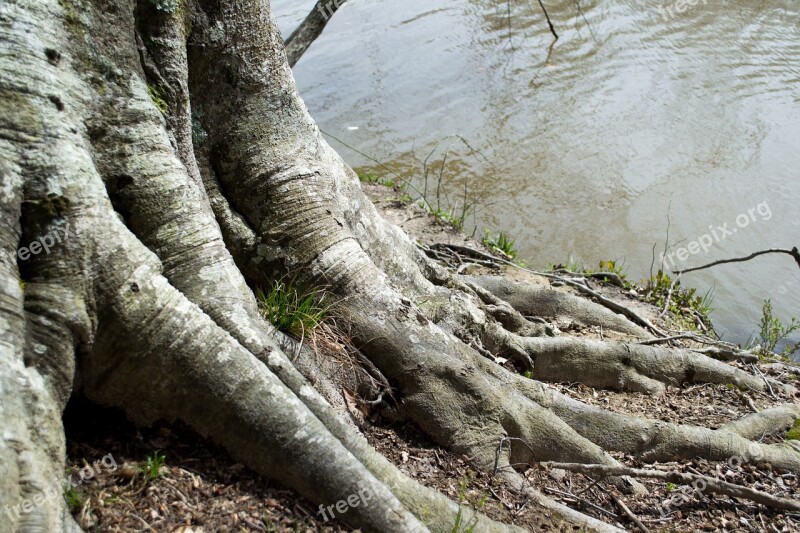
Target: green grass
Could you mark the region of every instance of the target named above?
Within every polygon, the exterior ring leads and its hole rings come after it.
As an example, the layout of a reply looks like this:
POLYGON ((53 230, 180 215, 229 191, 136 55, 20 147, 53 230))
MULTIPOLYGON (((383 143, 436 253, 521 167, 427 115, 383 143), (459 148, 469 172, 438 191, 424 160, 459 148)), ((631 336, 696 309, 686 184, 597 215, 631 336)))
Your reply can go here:
MULTIPOLYGON (((457 230, 461 231, 463 230, 467 214, 463 212, 461 215, 457 214, 454 208, 450 208, 449 210, 445 209, 430 209, 430 213, 434 216, 435 221, 442 224, 451 226, 457 230)), ((424 203, 422 207, 427 207, 424 203)))
POLYGON ((164 465, 166 457, 157 450, 153 454, 146 457, 145 466, 140 469, 144 477, 145 482, 148 483, 157 479, 162 476, 160 469, 164 465))
POLYGON ((629 290, 634 288, 634 284, 628 281, 625 269, 614 260, 601 260, 598 264, 599 269, 595 270, 587 268, 570 257, 565 264, 556 264, 548 263, 548 270, 555 272, 562 271, 594 278, 606 283, 610 283, 629 290))
POLYGON ((262 315, 274 325, 280 331, 300 337, 315 329, 326 317, 330 306, 326 303, 327 295, 322 289, 316 288, 305 289, 297 285, 294 280, 284 278, 273 282, 267 290, 258 290, 256 294, 259 302, 262 315))
POLYGON ((63 495, 65 501, 71 513, 76 513, 82 509, 85 501, 82 495, 73 487, 69 487, 64 490, 63 495))
POLYGON ((396 183, 394 179, 388 178, 384 178, 375 173, 371 170, 358 170, 356 172, 360 181, 365 183, 376 184, 382 185, 388 187, 395 187, 396 183))
POLYGON ((370 170, 366 170, 362 171, 358 169, 356 172, 360 181, 366 183, 378 183, 381 177, 374 173, 370 170))
POLYGON ((514 240, 510 239, 508 235, 502 231, 498 234, 494 235, 486 228, 482 243, 486 246, 495 251, 500 252, 512 259, 516 257, 517 253, 514 240))
MULTIPOLYGON (((477 525, 478 519, 476 510, 470 519, 465 519, 465 507, 460 505, 453 528, 450 533, 472 533, 477 525)), ((459 480, 459 490, 458 499, 459 503, 465 502, 469 503, 467 495, 469 487, 473 482, 475 478, 475 474, 472 470, 468 470, 459 480)), ((485 494, 476 504, 479 509, 483 507, 488 498, 485 494)))
POLYGON ((474 513, 472 518, 468 520, 465 520, 463 510, 464 512, 464 507, 459 507, 459 511, 458 511, 454 525, 450 533, 473 533, 477 524, 478 520, 476 516, 477 512, 474 513))

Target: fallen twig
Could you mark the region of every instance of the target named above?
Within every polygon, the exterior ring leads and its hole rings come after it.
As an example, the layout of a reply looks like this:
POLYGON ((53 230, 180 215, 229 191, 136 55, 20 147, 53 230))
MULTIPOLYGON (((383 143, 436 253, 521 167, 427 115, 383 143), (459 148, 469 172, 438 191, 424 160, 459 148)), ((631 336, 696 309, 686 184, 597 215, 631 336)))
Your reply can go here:
POLYGON ((559 37, 555 30, 554 26, 544 5, 542 0, 537 0, 540 6, 545 15, 550 31, 554 37, 556 41, 560 38, 559 37))
POLYGON ((610 494, 611 497, 614 501, 620 508, 636 525, 642 533, 650 533, 649 529, 642 523, 638 516, 633 513, 627 506, 624 502, 613 490, 610 494))
POLYGON ((800 502, 779 497, 760 491, 714 478, 697 474, 691 474, 673 471, 646 470, 619 466, 599 465, 595 464, 591 465, 571 463, 542 462, 542 466, 561 469, 586 474, 598 475, 604 477, 632 476, 658 479, 668 482, 690 485, 698 481, 704 482, 707 491, 732 497, 750 500, 765 506, 777 509, 796 512, 800 511, 800 502))
POLYGON ((544 487, 545 491, 565 497, 574 499, 579 502, 583 503, 583 504, 599 511, 613 518, 618 520, 620 518, 612 512, 605 509, 583 498, 572 493, 565 492, 560 490, 549 487, 544 487))
POLYGON ((773 389, 767 377, 759 370, 755 364, 751 363, 751 366, 756 373, 761 377, 767 386, 771 396, 775 400, 779 399, 775 394, 773 389))
POLYGON ((665 300, 664 307, 660 314, 658 315, 660 319, 666 314, 669 309, 669 305, 670 305, 673 293, 675 287, 679 282, 680 278, 680 274, 678 274, 671 284, 668 290, 667 296, 665 300))
POLYGON ((669 342, 676 340, 686 339, 690 339, 694 340, 695 336, 690 333, 686 333, 667 337, 651 339, 639 342, 638 344, 643 345, 648 345, 659 344, 669 342))

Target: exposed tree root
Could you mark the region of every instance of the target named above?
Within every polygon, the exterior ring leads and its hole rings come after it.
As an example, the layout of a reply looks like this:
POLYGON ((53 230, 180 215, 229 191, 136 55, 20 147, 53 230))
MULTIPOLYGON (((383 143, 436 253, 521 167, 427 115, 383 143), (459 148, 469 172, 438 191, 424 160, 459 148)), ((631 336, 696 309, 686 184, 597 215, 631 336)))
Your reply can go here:
POLYGON ((722 429, 737 434, 744 438, 751 440, 760 440, 765 436, 773 434, 790 428, 796 420, 800 419, 800 405, 796 404, 786 404, 752 414, 724 425, 722 429))
MULTIPOLYGON (((565 318, 646 340, 652 324, 632 313, 569 294, 489 278, 455 277, 425 257, 403 232, 385 222, 362 192, 355 174, 323 140, 296 92, 279 33, 265 1, 186 1, 180 10, 158 10, 149 2, 80 9, 65 0, 10 0, 0 7, 0 57, 15 57, 15 69, 0 69, 0 205, 5 221, 0 227, 0 324, 5 332, 1 344, 0 493, 12 506, 40 490, 63 468, 63 431, 59 416, 75 386, 98 403, 120 407, 138 423, 177 418, 225 447, 231 455, 263 475, 280 480, 316 502, 330 504, 367 489, 375 503, 351 508, 344 520, 370 531, 451 530, 460 506, 410 479, 372 449, 327 401, 340 392, 304 349, 295 365, 274 329, 260 316, 251 288, 288 270, 310 286, 327 286, 362 353, 397 388, 400 411, 440 444, 470 456, 479 467, 492 470, 568 524, 606 532, 615 528, 560 505, 523 483, 511 465, 556 461, 606 465, 619 489, 641 490, 608 451, 623 451, 649 461, 700 456, 723 461, 733 456, 794 471, 800 470, 800 452, 789 446, 756 444, 759 434, 781 430, 798 416, 797 405, 759 412, 716 431, 622 415, 579 403, 497 365, 497 357, 509 358, 541 380, 579 380, 593 386, 658 393, 686 382, 724 383, 758 391, 773 385, 761 378, 688 350, 563 338, 527 317, 565 318), (36 256, 22 266, 27 285, 22 292, 14 252, 19 244, 67 224, 71 235, 55 253, 36 256), (322 374, 317 391, 307 380, 322 374)), ((13 522, 0 515, 0 529, 59 531, 75 527, 58 497, 13 522)), ((476 530, 504 532, 517 529, 475 514, 476 530)))
POLYGON ((598 326, 608 330, 616 331, 644 339, 652 337, 644 329, 634 324, 628 319, 623 317, 607 308, 580 297, 546 287, 538 287, 528 284, 510 281, 500 276, 473 276, 466 278, 473 283, 482 287, 509 304, 524 315, 575 321, 586 326, 598 326))
POLYGON ((580 381, 589 386, 660 394, 664 392, 666 385, 679 386, 685 382, 730 384, 745 389, 761 391, 766 387, 762 379, 729 365, 691 351, 639 345, 568 338, 536 338, 526 340, 525 346, 534 361, 534 377, 547 381, 569 381, 580 375, 580 381))

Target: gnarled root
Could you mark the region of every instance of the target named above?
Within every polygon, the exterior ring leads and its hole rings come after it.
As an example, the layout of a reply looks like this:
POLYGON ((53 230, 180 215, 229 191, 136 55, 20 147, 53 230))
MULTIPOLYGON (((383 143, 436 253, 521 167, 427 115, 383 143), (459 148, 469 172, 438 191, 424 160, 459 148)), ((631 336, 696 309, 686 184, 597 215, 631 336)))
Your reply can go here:
POLYGON ((574 380, 578 376, 582 383, 594 387, 662 394, 666 385, 679 386, 683 383, 704 383, 731 384, 744 389, 763 390, 765 385, 762 379, 725 363, 691 351, 622 343, 560 337, 526 339, 526 347, 534 362, 533 376, 541 380, 559 382, 574 380))
POLYGON ((624 317, 608 309, 585 298, 543 286, 535 286, 531 284, 511 281, 499 276, 459 276, 463 279, 483 288, 509 304, 523 315, 574 321, 586 326, 596 326, 643 339, 652 337, 647 331, 624 317))

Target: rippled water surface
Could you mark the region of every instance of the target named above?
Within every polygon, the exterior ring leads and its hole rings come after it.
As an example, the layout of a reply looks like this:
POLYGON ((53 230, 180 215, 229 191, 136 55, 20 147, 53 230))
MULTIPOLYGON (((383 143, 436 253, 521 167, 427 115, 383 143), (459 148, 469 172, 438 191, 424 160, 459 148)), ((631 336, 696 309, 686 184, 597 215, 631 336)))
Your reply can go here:
MULTIPOLYGON (((670 3, 622 1, 545 1, 560 39, 554 44, 537 1, 424 0, 349 0, 294 69, 302 96, 323 130, 414 180, 415 187, 423 189, 422 162, 433 149, 430 194, 452 134, 461 134, 478 154, 458 142, 450 149, 442 176, 450 205, 461 205, 463 190, 482 207, 466 226, 507 230, 515 239, 521 255, 534 267, 573 258, 593 267, 602 259, 622 260, 635 280, 649 275, 654 244, 662 251, 669 230, 669 242, 696 251, 682 261, 673 254, 674 268, 689 267, 766 248, 800 246, 800 3, 795 0, 700 2, 681 13, 658 10, 670 3)), ((764 298, 772 298, 778 316, 800 315, 800 270, 789 256, 769 256, 684 276, 685 282, 704 290, 715 288, 715 321, 729 340, 744 341, 754 330, 764 298)), ((315 2, 280 0, 272 2, 282 28, 288 34, 315 2)), ((331 139, 331 143, 354 167, 375 165, 369 159, 331 139)))

